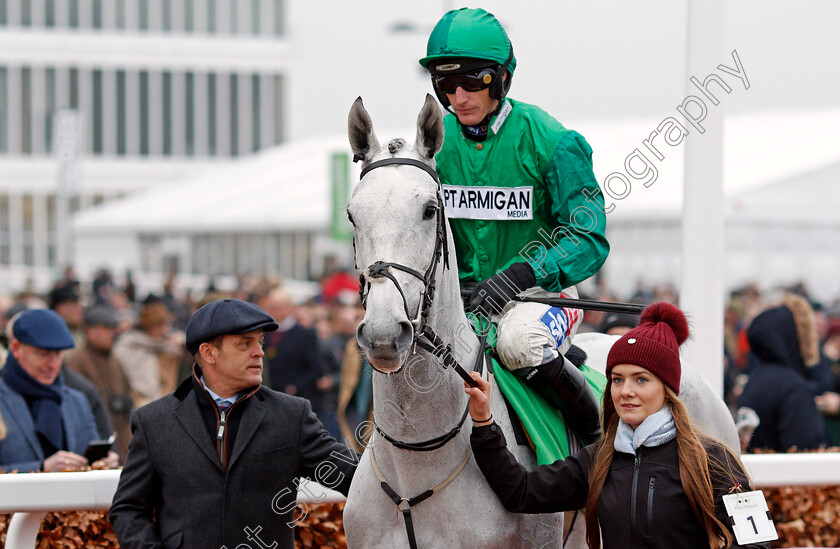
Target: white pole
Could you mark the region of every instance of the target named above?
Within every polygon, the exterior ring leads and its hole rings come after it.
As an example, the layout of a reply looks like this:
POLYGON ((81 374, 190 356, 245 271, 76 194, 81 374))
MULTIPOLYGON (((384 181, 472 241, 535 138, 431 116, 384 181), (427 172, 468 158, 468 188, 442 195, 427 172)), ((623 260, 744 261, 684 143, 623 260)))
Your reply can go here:
POLYGON ((11 549, 35 549, 37 542, 37 538, 43 519, 47 513, 45 512, 19 512, 13 514, 9 523, 5 545, 11 549))
MULTIPOLYGON (((723 141, 723 104, 713 105, 706 100, 707 113, 702 122, 704 133, 694 128, 686 140, 682 237, 682 277, 680 289, 680 306, 688 315, 692 326, 693 340, 684 347, 683 356, 700 371, 718 393, 723 395, 723 324, 724 302, 723 273, 723 171, 722 163, 723 141)), ((688 0, 687 77, 695 76, 702 82, 724 59, 724 0, 688 0)), ((691 84, 687 83, 688 95, 693 95, 701 101, 706 98, 691 84)))

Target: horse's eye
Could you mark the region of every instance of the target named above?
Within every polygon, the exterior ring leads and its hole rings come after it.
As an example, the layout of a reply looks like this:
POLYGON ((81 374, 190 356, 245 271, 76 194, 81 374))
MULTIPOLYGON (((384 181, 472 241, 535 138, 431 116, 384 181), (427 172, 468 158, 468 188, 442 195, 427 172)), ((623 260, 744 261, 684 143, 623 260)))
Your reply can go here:
POLYGON ((429 205, 431 206, 427 206, 422 217, 426 220, 431 219, 435 217, 437 211, 437 207, 433 205, 429 205))

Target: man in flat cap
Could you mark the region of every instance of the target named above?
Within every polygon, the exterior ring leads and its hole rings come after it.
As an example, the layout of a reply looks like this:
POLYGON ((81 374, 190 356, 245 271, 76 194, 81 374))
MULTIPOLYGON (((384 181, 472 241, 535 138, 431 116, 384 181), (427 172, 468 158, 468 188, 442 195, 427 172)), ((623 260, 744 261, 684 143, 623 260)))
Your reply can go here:
MULTIPOLYGON (((7 437, 0 442, 0 468, 10 471, 17 470, 21 472, 78 470, 90 464, 83 455, 89 443, 98 438, 94 418, 87 400, 80 392, 65 386, 61 372, 63 350, 74 347, 73 338, 64 320, 52 310, 30 310, 22 313, 14 322, 10 350, 0 380, 0 412, 8 428, 7 437)), ((109 467, 117 466, 115 453, 106 460, 109 467)))
POLYGON ((118 313, 108 305, 96 305, 85 310, 83 321, 85 344, 81 347, 67 353, 65 360, 66 368, 82 376, 93 384, 103 398, 113 426, 111 431, 116 433, 116 448, 121 459, 125 459, 131 434, 129 425, 130 415, 133 408, 131 390, 121 364, 113 352, 119 321, 118 313))
POLYGON ((259 548, 294 548, 293 534, 295 502, 298 485, 303 490, 310 479, 346 495, 359 457, 327 434, 306 400, 261 387, 264 333, 279 328, 273 318, 256 305, 232 298, 207 303, 191 317, 186 328, 186 348, 196 359, 191 378, 184 381, 173 393, 137 410, 131 418, 132 441, 109 516, 122 549, 154 547, 259 548))

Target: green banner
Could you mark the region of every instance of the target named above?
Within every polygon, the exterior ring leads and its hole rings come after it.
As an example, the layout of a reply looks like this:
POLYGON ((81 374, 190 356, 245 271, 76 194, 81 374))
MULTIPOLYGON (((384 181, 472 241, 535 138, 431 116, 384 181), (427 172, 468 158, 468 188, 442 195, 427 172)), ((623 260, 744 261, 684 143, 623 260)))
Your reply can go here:
POLYGON ((331 175, 331 195, 332 199, 331 226, 331 236, 336 239, 349 240, 353 235, 353 229, 347 218, 346 211, 350 196, 349 159, 349 154, 345 152, 334 152, 331 157, 330 169, 331 175))

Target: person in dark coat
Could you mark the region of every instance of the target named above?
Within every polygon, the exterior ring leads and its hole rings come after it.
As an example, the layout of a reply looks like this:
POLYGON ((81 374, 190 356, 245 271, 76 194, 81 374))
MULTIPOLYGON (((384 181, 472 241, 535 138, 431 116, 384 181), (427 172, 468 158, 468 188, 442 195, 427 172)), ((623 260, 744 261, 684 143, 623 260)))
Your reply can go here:
POLYGON ((122 549, 158 547, 172 548, 271 547, 275 549, 292 549, 296 488, 310 479, 347 495, 359 456, 327 434, 306 400, 261 387, 264 334, 277 329, 277 322, 256 305, 235 299, 211 301, 192 315, 186 328, 186 348, 196 359, 192 377, 182 382, 175 392, 136 410, 131 421, 133 436, 109 516, 122 549))
POLYGON ((317 415, 322 411, 322 393, 318 386, 318 381, 324 374, 324 356, 315 330, 305 327, 298 323, 294 313, 295 306, 290 295, 282 290, 273 290, 260 302, 266 310, 278 323, 279 329, 267 335, 265 349, 269 384, 272 389, 308 399, 317 415))
MULTIPOLYGON (((90 407, 84 395, 66 385, 62 373, 62 358, 64 350, 74 346, 73 338, 64 320, 52 310, 36 310, 25 311, 15 319, 11 331, 10 351, 0 377, 0 412, 7 426, 6 438, 0 442, 0 469, 18 472, 79 470, 90 464, 84 454, 89 443, 97 438, 96 424, 90 407)), ((106 467, 117 467, 118 456, 112 452, 103 463, 106 467)))
POLYGON ((795 446, 798 450, 815 449, 825 444, 823 420, 815 402, 815 391, 809 384, 809 371, 820 362, 818 334, 810 305, 801 296, 787 295, 781 306, 770 308, 755 317, 747 330, 747 337, 750 347, 750 362, 749 379, 737 401, 737 407, 752 408, 757 414, 760 421, 751 438, 750 447, 784 452, 795 446))
POLYGON ((119 318, 115 310, 108 306, 98 305, 88 309, 83 317, 86 344, 82 348, 69 352, 65 357, 65 369, 84 377, 100 391, 107 404, 107 408, 114 425, 104 434, 100 428, 100 438, 108 438, 112 432, 116 432, 116 448, 121 458, 125 459, 131 434, 129 424, 132 407, 132 400, 130 388, 121 364, 112 352, 119 322, 119 318))
POLYGON ((722 497, 727 494, 748 490, 749 481, 739 460, 723 443, 696 432, 678 396, 681 371, 679 347, 690 334, 686 320, 681 310, 665 302, 649 306, 640 317, 639 325, 612 345, 605 370, 610 385, 603 402, 603 438, 566 459, 527 471, 506 448, 505 438, 489 412, 490 384, 473 372, 479 388, 464 387, 470 396, 469 411, 474 421, 471 442, 475 459, 494 492, 509 512, 544 513, 585 509, 587 540, 591 549, 611 549, 649 548, 653 549, 770 548, 768 543, 739 544, 735 541, 722 497))

